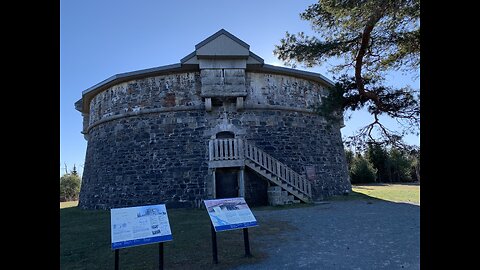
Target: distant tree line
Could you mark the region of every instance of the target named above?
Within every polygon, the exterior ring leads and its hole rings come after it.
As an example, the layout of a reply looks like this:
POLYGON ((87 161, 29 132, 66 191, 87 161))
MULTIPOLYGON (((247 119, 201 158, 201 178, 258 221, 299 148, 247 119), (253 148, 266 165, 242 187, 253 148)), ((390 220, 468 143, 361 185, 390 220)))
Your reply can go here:
POLYGON ((413 182, 420 181, 420 148, 413 147, 409 149, 392 148, 394 147, 387 148, 379 144, 370 143, 363 152, 354 152, 348 149, 345 150, 350 177, 352 184, 361 183, 369 183, 380 182, 384 183, 399 182, 413 182))
POLYGON ((66 171, 60 178, 60 202, 71 201, 79 200, 78 199, 81 183, 81 177, 79 176, 75 166, 75 164, 73 168, 74 169, 69 172, 66 171))

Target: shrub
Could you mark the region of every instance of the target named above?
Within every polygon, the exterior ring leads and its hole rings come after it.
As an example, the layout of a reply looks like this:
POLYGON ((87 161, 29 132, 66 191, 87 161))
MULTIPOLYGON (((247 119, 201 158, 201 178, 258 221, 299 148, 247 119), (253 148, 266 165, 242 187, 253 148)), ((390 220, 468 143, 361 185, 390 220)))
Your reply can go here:
POLYGON ((60 201, 69 201, 78 200, 79 192, 80 192, 81 180, 78 174, 74 173, 67 173, 60 177, 60 201))

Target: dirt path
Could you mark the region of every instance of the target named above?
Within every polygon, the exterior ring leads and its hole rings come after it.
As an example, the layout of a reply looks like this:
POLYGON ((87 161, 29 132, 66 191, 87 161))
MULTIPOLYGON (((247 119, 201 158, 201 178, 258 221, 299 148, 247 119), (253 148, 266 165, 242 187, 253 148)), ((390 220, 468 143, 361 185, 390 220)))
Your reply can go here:
POLYGON ((270 236, 262 236, 251 240, 251 248, 254 255, 257 248, 268 253, 268 258, 260 263, 234 268, 238 270, 255 269, 420 269, 420 206, 411 204, 376 201, 356 200, 352 201, 332 201, 326 204, 319 204, 312 207, 273 211, 253 211, 261 227, 262 221, 287 222, 296 229, 286 231, 274 237, 270 236))

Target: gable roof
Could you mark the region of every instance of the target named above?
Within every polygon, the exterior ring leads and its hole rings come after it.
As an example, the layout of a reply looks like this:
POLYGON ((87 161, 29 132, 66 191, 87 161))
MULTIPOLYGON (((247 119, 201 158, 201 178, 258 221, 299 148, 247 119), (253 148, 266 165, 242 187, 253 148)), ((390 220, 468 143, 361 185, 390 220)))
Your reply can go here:
POLYGON ((198 59, 203 59, 207 58, 212 59, 247 59, 248 64, 263 64, 264 60, 260 57, 249 51, 250 46, 246 43, 224 29, 222 29, 195 45, 196 50, 186 56, 180 60, 180 63, 185 64, 199 64, 198 59))
POLYGON ((246 43, 222 28, 222 29, 218 31, 212 35, 208 37, 202 41, 195 45, 195 49, 197 50, 216 39, 217 38, 222 35, 224 35, 226 36, 240 45, 249 50, 250 46, 246 43))

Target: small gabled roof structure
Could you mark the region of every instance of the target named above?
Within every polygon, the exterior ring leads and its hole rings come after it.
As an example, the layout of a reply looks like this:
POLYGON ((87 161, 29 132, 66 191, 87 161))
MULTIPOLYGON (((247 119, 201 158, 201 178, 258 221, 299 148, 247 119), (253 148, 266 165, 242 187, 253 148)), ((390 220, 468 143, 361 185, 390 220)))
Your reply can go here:
POLYGON ((203 47, 208 44, 210 44, 219 38, 219 37, 224 36, 235 42, 239 45, 243 47, 248 50, 250 49, 250 45, 246 43, 227 31, 226 30, 222 28, 222 29, 218 31, 202 41, 195 45, 195 49, 197 50, 203 47))
POLYGON ((224 29, 223 28, 194 46, 196 50, 180 60, 181 64, 199 64, 199 59, 247 59, 247 64, 256 64, 261 65, 265 62, 263 59, 249 50, 250 46, 224 29))

